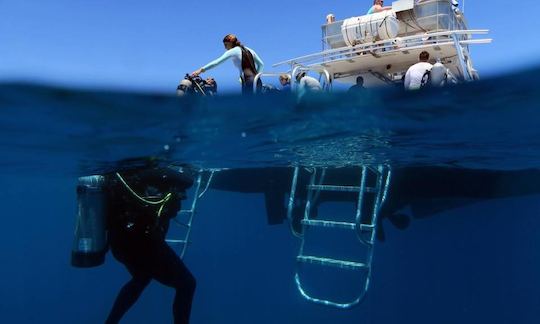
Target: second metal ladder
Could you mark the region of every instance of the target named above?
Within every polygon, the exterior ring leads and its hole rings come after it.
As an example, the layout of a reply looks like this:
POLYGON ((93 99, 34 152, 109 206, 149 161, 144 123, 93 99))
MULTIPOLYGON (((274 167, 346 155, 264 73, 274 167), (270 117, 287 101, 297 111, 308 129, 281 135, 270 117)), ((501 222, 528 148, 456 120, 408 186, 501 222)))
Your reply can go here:
MULTIPOLYGON (((328 168, 318 168, 308 169, 311 173, 309 183, 306 189, 306 193, 304 214, 301 223, 301 232, 293 231, 301 240, 299 252, 297 258, 297 269, 295 275, 295 281, 298 289, 304 298, 315 303, 338 308, 350 308, 360 303, 367 293, 371 277, 372 264, 377 222, 379 211, 386 198, 391 176, 391 171, 389 167, 380 165, 375 168, 364 166, 360 168, 361 178, 358 186, 325 183, 325 179, 328 168), (300 270, 301 264, 312 264, 325 267, 331 267, 364 273, 364 278, 360 293, 354 300, 347 302, 339 302, 328 299, 312 296, 304 287, 300 270), (307 255, 304 251, 309 229, 314 227, 330 228, 353 231, 358 239, 365 247, 365 253, 362 259, 353 261, 317 255, 307 255), (323 192, 330 192, 348 194, 357 193, 356 210, 354 221, 342 221, 315 219, 312 213, 312 209, 323 192), (369 207, 369 215, 363 215, 368 194, 375 195, 368 200, 372 203, 369 207), (368 186, 368 176, 373 184, 368 186)), ((296 167, 294 171, 288 207, 288 216, 292 225, 293 209, 298 198, 297 196, 300 168, 296 167)))
POLYGON ((194 184, 193 197, 191 201, 191 205, 189 209, 182 209, 178 212, 177 217, 173 219, 174 223, 183 231, 180 238, 168 239, 166 240, 169 245, 179 248, 179 255, 182 260, 186 252, 187 248, 191 243, 190 239, 193 221, 196 211, 198 201, 207 191, 211 183, 216 170, 211 170, 207 171, 201 170, 198 174, 194 184))

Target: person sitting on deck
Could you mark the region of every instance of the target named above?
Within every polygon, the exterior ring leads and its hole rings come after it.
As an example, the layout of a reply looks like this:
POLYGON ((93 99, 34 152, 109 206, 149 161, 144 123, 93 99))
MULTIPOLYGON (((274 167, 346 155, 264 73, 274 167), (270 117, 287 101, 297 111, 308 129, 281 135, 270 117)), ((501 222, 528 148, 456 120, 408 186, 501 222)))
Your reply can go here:
POLYGON ((287 74, 281 74, 279 77, 279 81, 281 85, 281 91, 285 93, 289 93, 291 91, 290 76, 287 74))
POLYGON ((365 89, 363 85, 364 84, 364 80, 362 76, 358 76, 356 79, 356 84, 350 87, 348 91, 349 94, 357 94, 362 93, 365 89))
POLYGON ((405 90, 417 90, 422 87, 426 77, 432 69, 433 65, 428 62, 430 56, 427 51, 422 51, 419 56, 419 62, 410 67, 407 71, 405 75, 404 82, 404 86, 405 90))
POLYGON ((374 0, 373 5, 368 11, 367 14, 368 15, 375 13, 380 12, 387 10, 391 10, 393 8, 390 6, 383 6, 384 2, 383 0, 374 0))

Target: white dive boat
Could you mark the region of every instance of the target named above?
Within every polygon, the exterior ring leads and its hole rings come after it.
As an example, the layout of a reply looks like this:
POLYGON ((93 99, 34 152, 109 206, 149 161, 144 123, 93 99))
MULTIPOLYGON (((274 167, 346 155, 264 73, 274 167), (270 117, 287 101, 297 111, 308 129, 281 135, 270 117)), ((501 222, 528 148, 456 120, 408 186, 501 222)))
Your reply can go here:
MULTIPOLYGON (((180 245, 182 257, 188 244, 192 220, 198 200, 209 187, 214 189, 243 192, 264 192, 269 223, 279 223, 284 219, 288 219, 293 233, 300 241, 295 280, 298 290, 305 299, 318 304, 344 309, 356 306, 363 300, 368 290, 371 279, 374 247, 382 208, 387 205, 390 188, 411 185, 397 194, 395 190, 393 199, 401 197, 403 193, 412 192, 426 184, 402 180, 415 178, 402 175, 418 174, 419 170, 397 170, 398 181, 393 180, 395 171, 388 165, 361 165, 355 168, 341 168, 304 167, 244 170, 201 170, 196 183, 193 202, 189 210, 182 211, 188 218, 184 226, 187 230, 181 238, 168 241, 180 245), (335 299, 330 296, 320 296, 305 287, 303 269, 305 265, 356 273, 359 279, 357 294, 349 299, 335 299), (358 255, 353 259, 330 255, 308 254, 306 246, 318 239, 309 232, 315 227, 324 232, 335 229, 352 233, 358 240, 358 255), (315 211, 322 201, 350 201, 355 203, 354 214, 337 217, 324 218, 315 211), (287 206, 282 205, 287 196, 287 206)), ((392 2, 392 10, 336 21, 332 21, 322 26, 323 51, 277 63, 275 67, 288 66, 288 75, 294 79, 299 72, 318 72, 324 89, 331 90, 334 81, 354 83, 358 76, 362 76, 366 87, 400 84, 408 68, 418 62, 420 53, 426 51, 430 54, 431 62, 436 64, 450 82, 458 83, 478 79, 478 72, 474 69, 469 45, 490 43, 492 39, 473 39, 473 36, 487 34, 488 30, 468 30, 464 15, 459 9, 456 0, 400 0, 392 2)), ((446 197, 455 194, 436 190, 440 179, 457 179, 455 169, 435 168, 429 176, 418 175, 418 179, 436 179, 424 192, 446 197)), ((464 188, 472 181, 469 174, 465 174, 457 188, 464 188)), ((261 76, 277 76, 281 73, 260 73, 255 78, 254 87, 261 76)), ((490 197, 490 186, 477 190, 486 192, 484 197, 490 197)), ((483 172, 471 175, 484 177, 483 172)), ((484 179, 472 182, 485 183, 484 179)), ((488 176, 499 177, 498 173, 488 176)))
MULTIPOLYGON (((458 9, 457 0, 399 0, 392 3, 392 10, 335 21, 330 21, 322 26, 322 35, 323 51, 291 59, 275 64, 274 67, 288 66, 292 78, 302 71, 312 71, 320 74, 320 78, 326 89, 331 89, 333 81, 354 83, 358 76, 362 76, 366 87, 380 86, 387 84, 400 84, 408 68, 418 62, 419 55, 423 50, 428 52, 432 63, 439 62, 443 64, 449 81, 455 83, 479 79, 478 73, 474 68, 469 47, 474 44, 485 44, 493 41, 488 38, 473 39, 473 36, 488 34, 488 29, 468 29, 464 13, 458 9)), ((264 73, 258 76, 276 75, 264 73)))

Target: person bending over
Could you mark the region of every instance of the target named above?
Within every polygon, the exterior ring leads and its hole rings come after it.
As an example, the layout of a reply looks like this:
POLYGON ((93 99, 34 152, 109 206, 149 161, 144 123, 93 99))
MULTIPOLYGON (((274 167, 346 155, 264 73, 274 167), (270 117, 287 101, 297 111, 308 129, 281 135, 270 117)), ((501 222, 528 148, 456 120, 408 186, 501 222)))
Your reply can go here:
MULTIPOLYGON (((229 34, 224 37, 223 42, 226 52, 220 57, 197 70, 192 73, 192 76, 197 76, 217 66, 230 59, 232 59, 234 65, 238 68, 242 82, 242 94, 253 94, 253 87, 255 76, 263 70, 264 64, 255 51, 245 46, 238 40, 236 36, 232 34, 229 34)), ((259 80, 257 87, 261 87, 263 83, 259 80)))
POLYGON ((297 90, 297 95, 299 103, 304 99, 306 95, 316 93, 322 92, 323 88, 318 80, 310 76, 308 76, 306 72, 301 72, 296 75, 296 82, 298 83, 297 90))

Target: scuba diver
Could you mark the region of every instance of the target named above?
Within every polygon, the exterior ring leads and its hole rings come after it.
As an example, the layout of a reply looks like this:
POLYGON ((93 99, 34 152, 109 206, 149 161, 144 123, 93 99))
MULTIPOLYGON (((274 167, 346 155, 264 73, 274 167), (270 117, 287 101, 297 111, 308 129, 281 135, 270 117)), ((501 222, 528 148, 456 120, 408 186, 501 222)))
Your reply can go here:
POLYGON ((149 168, 149 169, 126 172, 122 175, 118 173, 111 179, 108 186, 110 198, 108 227, 109 231, 109 240, 112 253, 117 260, 125 265, 132 278, 120 291, 106 322, 107 324, 118 323, 122 317, 136 301, 142 292, 153 278, 157 281, 176 290, 173 307, 174 323, 181 324, 189 323, 192 301, 196 285, 195 279, 183 262, 165 240, 170 220, 175 217, 181 206, 180 201, 186 197, 185 190, 194 183, 191 177, 168 168, 149 168))
MULTIPOLYGON (((222 56, 200 68, 191 74, 192 77, 197 77, 201 74, 221 64, 227 60, 232 58, 234 65, 238 68, 242 84, 242 94, 253 94, 253 87, 255 76, 263 70, 264 64, 255 51, 241 44, 241 43, 234 34, 229 34, 224 37, 223 42, 226 51, 222 56)), ((257 88, 262 87, 262 82, 260 79, 257 84, 257 88)))
POLYGON ((217 94, 217 83, 213 77, 209 77, 203 80, 200 76, 191 76, 187 73, 185 77, 180 83, 177 87, 176 95, 180 97, 197 95, 202 96, 213 96, 217 94))
POLYGON ((190 175, 167 167, 159 167, 151 164, 146 166, 111 174, 79 178, 78 194, 79 208, 72 259, 72 265, 78 267, 93 267, 103 264, 108 247, 112 252, 113 256, 126 267, 132 277, 121 289, 106 321, 107 324, 118 323, 125 314, 138 299, 143 291, 153 279, 176 290, 173 307, 174 324, 188 324, 196 282, 194 277, 176 253, 167 243, 165 239, 171 219, 175 217, 181 207, 181 202, 186 196, 186 189, 192 186, 193 180, 190 175))

